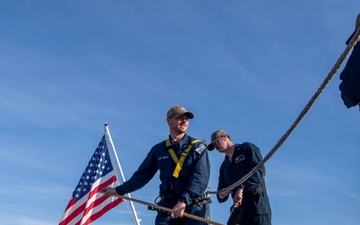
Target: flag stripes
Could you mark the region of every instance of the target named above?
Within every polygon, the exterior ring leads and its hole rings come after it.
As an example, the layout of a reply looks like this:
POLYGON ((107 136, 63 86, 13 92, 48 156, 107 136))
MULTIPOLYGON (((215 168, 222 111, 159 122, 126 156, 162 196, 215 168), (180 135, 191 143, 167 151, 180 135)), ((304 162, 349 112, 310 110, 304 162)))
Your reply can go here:
POLYGON ((105 136, 103 136, 95 152, 83 174, 66 208, 59 225, 87 225, 100 217, 108 211, 116 206, 124 200, 120 198, 108 196, 98 193, 98 191, 104 188, 117 186, 118 184, 115 172, 111 164, 106 145, 105 136))

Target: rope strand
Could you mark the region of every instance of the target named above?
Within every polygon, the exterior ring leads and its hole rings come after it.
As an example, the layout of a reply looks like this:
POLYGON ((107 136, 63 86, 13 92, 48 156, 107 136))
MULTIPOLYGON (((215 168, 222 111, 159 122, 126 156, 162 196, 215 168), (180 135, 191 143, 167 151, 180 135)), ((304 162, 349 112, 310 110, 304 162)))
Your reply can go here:
POLYGON ((260 167, 264 165, 285 141, 290 135, 309 111, 314 104, 317 99, 337 72, 360 38, 360 27, 358 27, 356 31, 351 40, 327 76, 315 93, 304 108, 295 121, 284 135, 280 139, 271 150, 258 165, 254 167, 251 171, 239 180, 233 184, 227 187, 217 191, 210 191, 206 193, 210 194, 219 194, 225 191, 229 191, 242 184, 256 172, 260 167))

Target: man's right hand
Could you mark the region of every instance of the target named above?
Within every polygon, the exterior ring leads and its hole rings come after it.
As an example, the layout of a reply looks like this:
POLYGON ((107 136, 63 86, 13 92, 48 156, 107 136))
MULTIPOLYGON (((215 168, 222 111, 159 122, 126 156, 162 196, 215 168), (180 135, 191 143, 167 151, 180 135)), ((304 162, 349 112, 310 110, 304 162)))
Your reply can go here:
POLYGON ((171 214, 171 218, 179 218, 183 217, 184 211, 185 213, 186 204, 183 202, 178 202, 172 209, 171 214))
POLYGON ((219 195, 220 198, 223 199, 228 196, 231 192, 232 191, 223 191, 225 192, 221 192, 219 195))

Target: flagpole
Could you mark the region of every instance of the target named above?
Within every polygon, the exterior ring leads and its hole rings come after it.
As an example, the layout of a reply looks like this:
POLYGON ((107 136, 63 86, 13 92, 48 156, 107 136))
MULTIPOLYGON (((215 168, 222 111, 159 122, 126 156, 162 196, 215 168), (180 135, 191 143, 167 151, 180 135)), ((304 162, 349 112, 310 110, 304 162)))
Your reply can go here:
MULTIPOLYGON (((121 176, 123 182, 125 182, 125 178, 123 173, 121 165, 116 152, 115 147, 112 140, 109 129, 108 128, 108 124, 109 123, 105 122, 104 128, 106 136, 106 141, 110 144, 113 154, 115 158, 120 172, 120 176, 121 176)), ((129 205, 130 204, 136 225, 140 225, 140 219, 138 219, 137 213, 136 213, 134 205, 132 201, 129 201, 129 205)), ((129 193, 125 195, 129 197, 130 198, 131 198, 130 193, 129 193)), ((116 173, 117 173, 116 169, 115 172, 116 173)))

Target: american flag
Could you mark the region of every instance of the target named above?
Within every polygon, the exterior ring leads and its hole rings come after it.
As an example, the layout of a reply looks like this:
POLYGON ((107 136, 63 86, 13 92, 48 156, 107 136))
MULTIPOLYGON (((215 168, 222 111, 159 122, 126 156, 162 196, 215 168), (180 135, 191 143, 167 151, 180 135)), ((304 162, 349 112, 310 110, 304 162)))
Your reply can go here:
POLYGON ((97 219, 124 200, 120 198, 107 196, 97 192, 100 190, 107 187, 114 187, 117 183, 117 178, 110 159, 106 142, 105 135, 104 135, 89 162, 87 167, 82 175, 78 184, 75 189, 62 217, 59 225, 87 225, 97 219))

